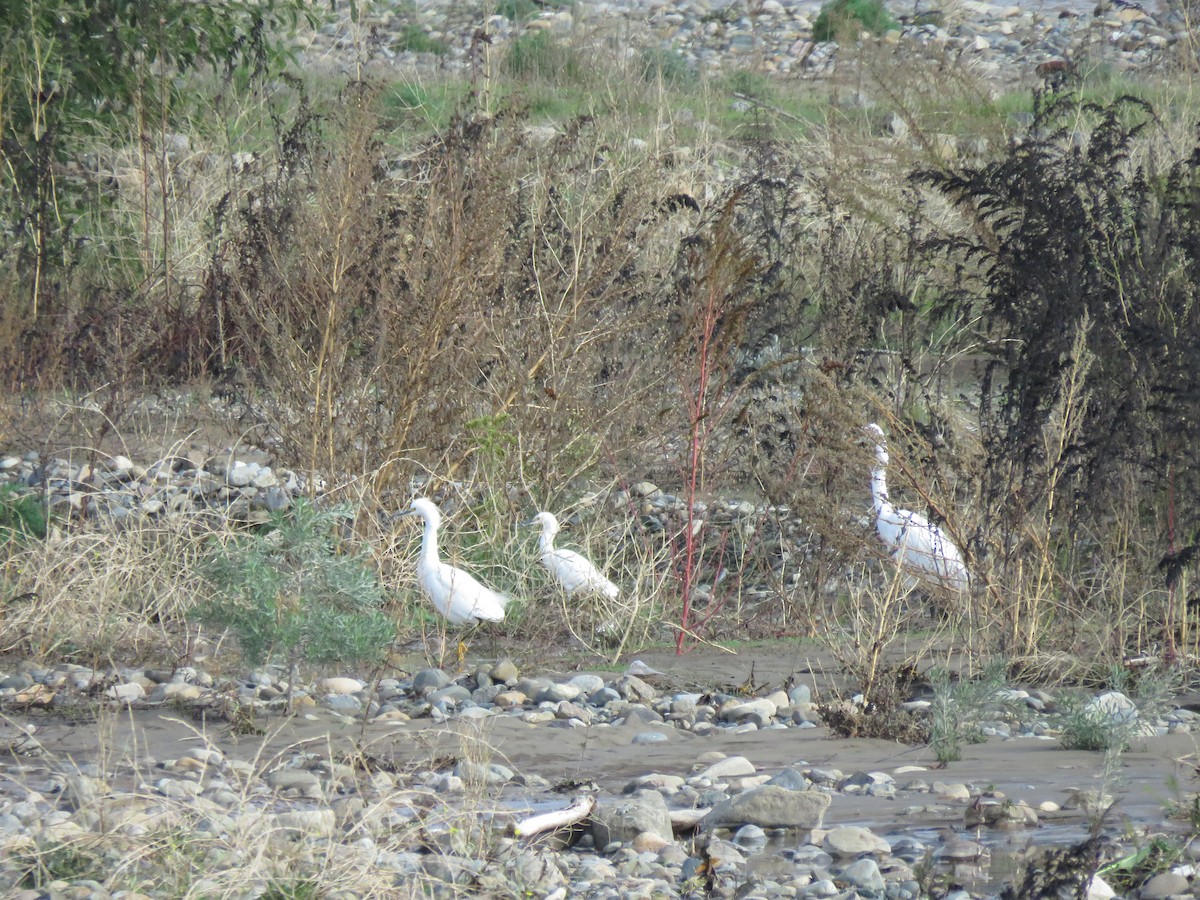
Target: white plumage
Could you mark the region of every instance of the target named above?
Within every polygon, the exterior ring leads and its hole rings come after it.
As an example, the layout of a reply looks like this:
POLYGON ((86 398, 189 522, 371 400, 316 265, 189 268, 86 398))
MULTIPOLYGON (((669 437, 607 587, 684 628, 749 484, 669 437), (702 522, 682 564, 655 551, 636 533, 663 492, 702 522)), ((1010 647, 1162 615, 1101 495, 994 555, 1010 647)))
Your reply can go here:
POLYGON ((560 528, 555 516, 548 512, 540 512, 525 525, 540 525, 542 531, 539 539, 540 561, 568 595, 585 594, 595 594, 616 600, 620 591, 618 586, 604 576, 593 563, 579 553, 565 549, 558 549, 553 546, 553 541, 560 528))
POLYGON ((889 462, 884 433, 876 423, 865 427, 875 443, 876 465, 872 470, 871 485, 878 536, 889 549, 890 553, 906 568, 948 589, 964 592, 969 589, 970 577, 959 549, 941 529, 917 513, 903 509, 896 509, 889 500, 886 479, 886 468, 889 462))
POLYGON ((482 621, 502 621, 509 598, 483 585, 467 572, 442 562, 438 556, 437 535, 442 516, 435 504, 426 498, 416 498, 404 515, 420 515, 424 521, 424 532, 417 567, 418 578, 422 587, 442 616, 455 625, 473 624, 482 621))

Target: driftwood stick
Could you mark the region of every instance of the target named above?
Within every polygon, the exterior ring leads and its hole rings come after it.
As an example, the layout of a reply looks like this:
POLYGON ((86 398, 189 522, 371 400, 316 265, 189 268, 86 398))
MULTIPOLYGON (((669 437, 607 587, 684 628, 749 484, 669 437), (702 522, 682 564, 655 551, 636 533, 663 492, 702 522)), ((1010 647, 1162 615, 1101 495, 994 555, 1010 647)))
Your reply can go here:
POLYGON ((514 835, 518 837, 526 837, 567 827, 582 821, 591 815, 596 805, 596 797, 590 795, 579 798, 566 808, 532 816, 515 824, 514 835))

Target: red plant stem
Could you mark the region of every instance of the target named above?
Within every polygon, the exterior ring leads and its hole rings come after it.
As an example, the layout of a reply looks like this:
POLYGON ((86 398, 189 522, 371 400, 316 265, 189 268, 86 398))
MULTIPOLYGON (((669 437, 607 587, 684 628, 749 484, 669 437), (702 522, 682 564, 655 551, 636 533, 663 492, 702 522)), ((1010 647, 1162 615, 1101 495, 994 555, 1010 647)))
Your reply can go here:
MULTIPOLYGON (((1175 597, 1177 585, 1177 580, 1173 580, 1168 588, 1167 609, 1165 620, 1166 656, 1167 660, 1173 662, 1177 652, 1174 633, 1175 621, 1175 597)), ((1167 522, 1168 554, 1172 557, 1175 553, 1175 536, 1176 526, 1174 476, 1173 463, 1169 462, 1167 476, 1168 495, 1167 522)))
POLYGON ((696 553, 695 503, 698 487, 699 475, 703 461, 703 447, 706 435, 702 433, 702 423, 706 417, 706 398, 711 369, 711 343, 716 324, 717 300, 715 287, 710 284, 699 341, 698 368, 698 379, 691 410, 691 441, 686 493, 687 513, 684 538, 684 563, 682 577, 683 602, 676 648, 677 655, 683 654, 685 637, 690 627, 692 595, 695 581, 696 553))

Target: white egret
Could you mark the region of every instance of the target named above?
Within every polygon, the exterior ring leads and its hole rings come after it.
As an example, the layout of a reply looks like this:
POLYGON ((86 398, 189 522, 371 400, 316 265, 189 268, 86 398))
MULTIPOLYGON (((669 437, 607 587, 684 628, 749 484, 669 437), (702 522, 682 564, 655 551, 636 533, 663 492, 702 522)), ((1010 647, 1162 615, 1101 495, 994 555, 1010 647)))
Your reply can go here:
POLYGON ((876 465, 872 470, 871 485, 878 535, 894 558, 907 569, 923 576, 942 587, 961 592, 969 590, 970 576, 959 549, 941 529, 917 513, 903 509, 896 509, 889 500, 886 479, 886 468, 889 462, 884 433, 876 423, 865 426, 875 443, 876 465))
POLYGON ((510 598, 483 585, 467 572, 442 562, 438 556, 437 535, 442 516, 435 504, 426 498, 417 498, 402 515, 419 515, 424 521, 424 531, 421 550, 417 565, 418 580, 440 614, 453 625, 475 624, 484 621, 503 621, 510 598))
POLYGON ((559 523, 552 513, 543 511, 538 513, 533 519, 522 524, 530 526, 539 525, 542 530, 539 540, 540 560, 568 596, 592 594, 614 600, 619 596, 620 588, 604 576, 594 564, 579 553, 570 550, 554 548, 553 541, 559 530, 559 523))

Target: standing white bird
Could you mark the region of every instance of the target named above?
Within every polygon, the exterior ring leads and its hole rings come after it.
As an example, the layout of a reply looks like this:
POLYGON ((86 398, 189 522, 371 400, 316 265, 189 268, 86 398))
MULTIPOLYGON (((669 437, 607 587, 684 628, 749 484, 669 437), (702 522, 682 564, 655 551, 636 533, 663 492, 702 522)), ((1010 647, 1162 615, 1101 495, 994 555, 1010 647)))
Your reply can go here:
POLYGON ((865 426, 875 443, 876 465, 872 470, 871 485, 878 536, 901 565, 943 587, 962 592, 969 590, 970 576, 959 549, 941 529, 917 513, 903 509, 896 509, 889 500, 886 479, 886 468, 889 462, 884 433, 876 423, 865 426))
POLYGON ((535 517, 523 525, 540 525, 542 532, 539 539, 540 561, 560 585, 567 595, 593 594, 616 600, 620 592, 619 587, 603 575, 595 565, 579 553, 565 549, 556 549, 552 542, 560 527, 555 516, 549 512, 539 512, 535 517))
POLYGON ((510 598, 483 585, 467 572, 442 562, 438 556, 437 535, 442 516, 435 504, 426 498, 417 498, 402 515, 420 515, 424 521, 424 532, 417 567, 418 578, 422 587, 441 615, 454 625, 474 624, 483 621, 502 621, 510 598))

